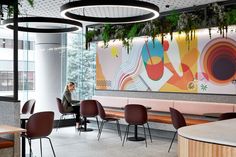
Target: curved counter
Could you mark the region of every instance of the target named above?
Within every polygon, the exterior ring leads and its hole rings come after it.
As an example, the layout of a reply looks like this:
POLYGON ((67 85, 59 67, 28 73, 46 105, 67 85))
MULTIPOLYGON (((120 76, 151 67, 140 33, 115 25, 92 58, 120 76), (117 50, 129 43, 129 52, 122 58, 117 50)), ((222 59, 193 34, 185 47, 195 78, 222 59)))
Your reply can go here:
POLYGON ((179 153, 178 157, 236 157, 236 119, 230 119, 232 120, 227 120, 208 123, 184 127, 179 129, 178 132, 178 147, 179 153))

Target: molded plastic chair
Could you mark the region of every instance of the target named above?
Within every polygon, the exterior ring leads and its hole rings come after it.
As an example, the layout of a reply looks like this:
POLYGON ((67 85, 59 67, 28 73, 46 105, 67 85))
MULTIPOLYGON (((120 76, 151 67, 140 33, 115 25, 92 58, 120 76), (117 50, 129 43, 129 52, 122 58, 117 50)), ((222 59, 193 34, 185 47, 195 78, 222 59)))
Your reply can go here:
POLYGON ((27 101, 26 101, 23 106, 22 109, 21 113, 22 111, 22 114, 33 114, 34 112, 35 105, 36 101, 35 99, 31 99, 27 101))
POLYGON ((62 119, 65 119, 65 116, 70 115, 76 116, 75 115, 74 113, 65 112, 62 102, 63 101, 59 98, 56 98, 58 108, 59 112, 63 115, 61 115, 59 121, 57 125, 57 129, 55 130, 58 130, 59 126, 60 123, 62 119))
POLYGON ((125 138, 127 141, 129 130, 130 125, 142 125, 144 130, 145 139, 146 147, 147 147, 146 133, 144 124, 147 124, 150 138, 151 140, 152 141, 150 129, 148 122, 147 110, 145 106, 138 104, 129 104, 125 106, 124 111, 125 116, 125 120, 128 124, 127 128, 126 126, 126 131, 124 136, 122 146, 124 145, 125 138))
POLYGON ((49 140, 53 153, 54 157, 56 156, 53 148, 52 143, 49 137, 47 136, 52 132, 53 126, 54 116, 54 112, 49 111, 47 112, 39 112, 32 115, 29 119, 26 125, 26 133, 22 135, 23 137, 27 138, 29 143, 30 149, 30 156, 32 155, 31 140, 38 139, 40 139, 40 145, 41 157, 42 155, 42 138, 46 138, 49 140))
POLYGON ((122 141, 121 131, 120 129, 119 118, 112 116, 106 115, 105 111, 103 107, 100 102, 96 101, 98 110, 98 113, 102 121, 101 122, 100 128, 98 134, 98 140, 99 140, 101 135, 104 124, 104 123, 109 122, 115 121, 117 125, 118 136, 119 135, 122 141))
POLYGON ((229 113, 224 113, 220 115, 219 120, 224 120, 236 118, 236 112, 227 112, 229 113))
MULTIPOLYGON (((84 119, 84 123, 88 122, 87 121, 86 119, 90 117, 95 117, 97 122, 98 129, 99 131, 99 125, 97 116, 98 114, 97 101, 95 100, 83 100, 82 102, 81 100, 80 107, 80 113, 83 118, 84 116, 85 121, 84 119)), ((81 128, 80 131, 81 133, 81 128)))
POLYGON ((186 122, 184 116, 177 110, 173 108, 169 108, 170 110, 171 117, 172 123, 174 127, 176 130, 176 131, 173 137, 169 148, 168 151, 169 152, 172 146, 174 140, 177 133, 177 130, 182 127, 186 126, 186 122))

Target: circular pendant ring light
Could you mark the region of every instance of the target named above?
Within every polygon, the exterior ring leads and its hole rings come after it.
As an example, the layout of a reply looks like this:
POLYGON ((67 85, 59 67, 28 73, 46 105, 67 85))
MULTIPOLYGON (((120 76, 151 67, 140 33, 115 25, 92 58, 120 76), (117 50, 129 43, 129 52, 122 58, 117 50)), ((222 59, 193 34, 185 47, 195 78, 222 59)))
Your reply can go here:
MULTIPOLYGON (((76 31, 82 28, 82 24, 81 23, 77 21, 73 21, 68 19, 55 18, 49 17, 19 17, 18 19, 18 23, 40 23, 44 24, 46 23, 57 24, 61 25, 62 24, 70 25, 70 27, 54 28, 45 28, 41 27, 41 28, 22 26, 19 25, 18 27, 18 31, 28 32, 39 33, 62 33, 76 31)), ((13 30, 14 28, 13 23, 13 19, 11 18, 12 19, 7 19, 3 21, 3 24, 5 27, 13 30)))
POLYGON ((159 16, 159 7, 151 3, 135 0, 81 0, 79 1, 75 1, 67 3, 61 6, 61 14, 63 17, 75 20, 90 22, 107 23, 114 23, 112 24, 119 23, 129 23, 142 22, 155 19, 159 16), (98 8, 99 7, 105 7, 109 9, 109 7, 113 10, 115 9, 111 7, 118 7, 116 8, 122 7, 134 9, 138 9, 139 10, 148 12, 148 13, 141 15, 132 16, 128 17, 102 17, 88 16, 71 13, 77 9, 96 8, 98 8))

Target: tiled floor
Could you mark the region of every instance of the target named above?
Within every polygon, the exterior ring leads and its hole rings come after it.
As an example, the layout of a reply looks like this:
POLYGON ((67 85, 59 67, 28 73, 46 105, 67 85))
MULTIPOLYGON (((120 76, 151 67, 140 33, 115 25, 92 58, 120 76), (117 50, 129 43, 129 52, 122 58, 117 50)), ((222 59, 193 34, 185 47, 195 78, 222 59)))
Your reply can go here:
MULTIPOLYGON (((171 141, 171 139, 162 138, 158 137, 153 137, 153 141, 152 144, 148 138, 148 145, 149 146, 145 147, 145 141, 137 142, 133 142, 129 141, 125 142, 124 148, 122 147, 122 143, 116 131, 108 129, 104 129, 100 141, 97 140, 97 129, 91 132, 82 132, 80 136, 77 130, 76 132, 74 127, 65 127, 67 128, 62 128, 57 131, 54 129, 51 135, 50 135, 57 157, 138 157, 177 157, 177 141, 174 143, 170 153, 167 152, 169 146, 171 141)), ((53 156, 48 140, 44 138, 43 143, 43 157, 53 157, 53 156)), ((40 157, 39 144, 39 140, 34 140, 36 141, 32 141, 34 156, 40 157)))

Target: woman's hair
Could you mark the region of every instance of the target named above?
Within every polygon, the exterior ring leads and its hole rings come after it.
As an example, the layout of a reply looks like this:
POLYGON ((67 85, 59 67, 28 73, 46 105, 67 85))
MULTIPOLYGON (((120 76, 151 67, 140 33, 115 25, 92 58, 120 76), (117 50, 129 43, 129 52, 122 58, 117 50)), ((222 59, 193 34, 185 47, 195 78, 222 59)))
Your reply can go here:
POLYGON ((69 86, 74 85, 76 84, 73 82, 69 82, 68 85, 71 85, 69 86))
POLYGON ((68 82, 68 83, 65 87, 65 91, 66 91, 70 90, 68 88, 68 86, 72 86, 76 84, 73 82, 68 82))

